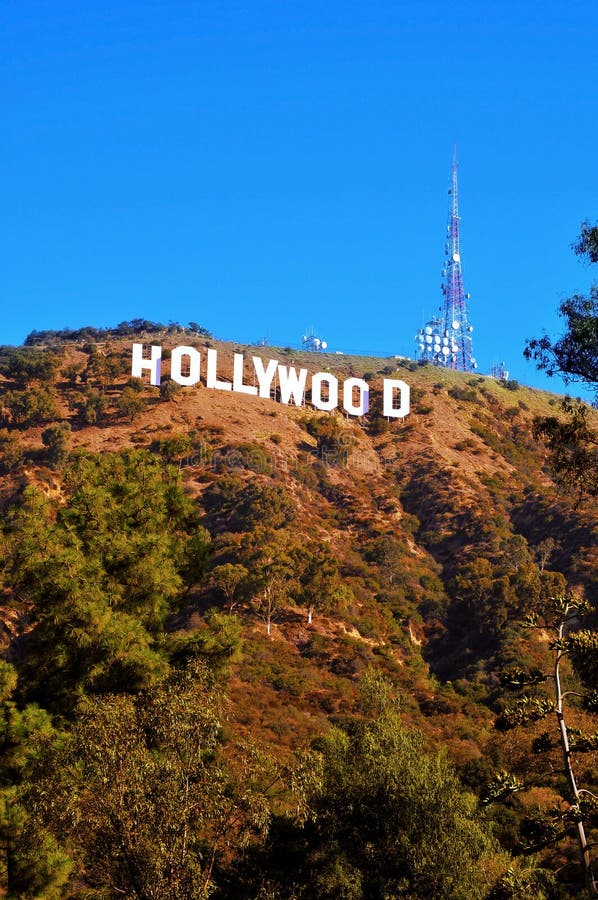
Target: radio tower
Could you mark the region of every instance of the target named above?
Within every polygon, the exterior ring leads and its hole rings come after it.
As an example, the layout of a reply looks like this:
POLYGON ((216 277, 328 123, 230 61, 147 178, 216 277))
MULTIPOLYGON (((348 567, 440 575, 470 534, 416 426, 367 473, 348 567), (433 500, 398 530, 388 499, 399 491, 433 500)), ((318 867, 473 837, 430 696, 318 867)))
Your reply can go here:
POLYGON ((455 147, 452 169, 451 185, 449 189, 450 202, 443 280, 441 287, 444 299, 440 310, 440 315, 428 322, 416 335, 420 358, 438 365, 462 371, 469 372, 477 368, 477 363, 472 354, 472 337, 473 327, 469 324, 466 300, 470 300, 470 295, 464 293, 461 266, 460 235, 460 218, 458 208, 458 189, 456 148, 455 147))

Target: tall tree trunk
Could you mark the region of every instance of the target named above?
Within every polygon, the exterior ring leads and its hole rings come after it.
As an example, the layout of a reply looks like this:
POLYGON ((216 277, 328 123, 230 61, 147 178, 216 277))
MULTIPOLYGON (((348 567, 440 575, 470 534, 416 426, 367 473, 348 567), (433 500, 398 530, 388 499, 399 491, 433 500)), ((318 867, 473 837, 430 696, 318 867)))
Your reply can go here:
MULTIPOLYGON (((560 680, 560 663, 564 654, 559 650, 556 655, 554 678, 556 698, 556 713, 558 722, 566 776, 568 782, 572 805, 579 807, 580 797, 571 760, 571 752, 563 710, 563 695, 560 680)), ((590 848, 586 838, 583 820, 580 814, 576 820, 576 836, 579 849, 580 859, 589 896, 594 898, 598 893, 598 889, 592 868, 590 854, 590 848)), ((565 622, 561 622, 559 629, 559 642, 563 638, 565 622)))

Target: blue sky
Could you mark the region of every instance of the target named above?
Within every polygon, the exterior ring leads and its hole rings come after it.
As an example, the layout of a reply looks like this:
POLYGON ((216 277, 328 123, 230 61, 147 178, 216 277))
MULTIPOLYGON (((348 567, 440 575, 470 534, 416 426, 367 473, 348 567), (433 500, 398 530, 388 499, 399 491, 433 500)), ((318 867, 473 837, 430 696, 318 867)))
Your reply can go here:
POLYGON ((0 343, 20 343, 31 329, 113 324, 132 317, 199 322, 221 337, 250 342, 267 334, 273 344, 296 345, 311 326, 336 350, 413 354, 415 330, 439 307, 452 147, 458 146, 463 272, 480 371, 503 359, 519 381, 556 388, 521 358, 526 337, 561 331, 556 312, 561 298, 588 288, 593 276, 570 252, 582 219, 598 220, 598 4, 593 0, 561 2, 351 2, 229 2, 174 0, 80 2, 4 0, 0 41, 1 163, 4 231, 0 252, 0 287, 3 309, 0 343))

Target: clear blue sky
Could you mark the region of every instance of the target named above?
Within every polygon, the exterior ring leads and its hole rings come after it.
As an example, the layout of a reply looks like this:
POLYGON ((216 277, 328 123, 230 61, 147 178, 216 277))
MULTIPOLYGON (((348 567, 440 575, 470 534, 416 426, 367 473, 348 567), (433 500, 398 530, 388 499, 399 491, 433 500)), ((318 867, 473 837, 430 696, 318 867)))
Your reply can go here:
POLYGON ((415 330, 438 308, 448 206, 447 188, 454 142, 459 154, 463 272, 480 371, 503 359, 520 382, 553 386, 521 358, 526 337, 561 331, 556 311, 562 297, 588 289, 592 275, 569 250, 583 219, 598 220, 598 4, 593 0, 494 2, 406 2, 386 0, 316 2, 200 0, 104 0, 100 3, 4 0, 0 43, 2 129, 1 152, 3 231, 0 253, 1 343, 20 343, 31 329, 113 324, 132 317, 199 322, 221 337, 250 342, 267 333, 272 343, 296 345, 312 325, 333 349, 413 354, 415 330))

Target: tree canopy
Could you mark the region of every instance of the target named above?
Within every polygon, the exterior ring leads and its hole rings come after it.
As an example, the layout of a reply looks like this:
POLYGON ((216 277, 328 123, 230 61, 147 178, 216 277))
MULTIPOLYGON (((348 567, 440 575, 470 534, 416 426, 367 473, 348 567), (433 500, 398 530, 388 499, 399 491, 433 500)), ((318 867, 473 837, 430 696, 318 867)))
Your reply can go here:
POLYGON ((26 488, 21 506, 10 516, 8 534, 9 564, 4 574, 33 608, 33 628, 23 639, 27 650, 22 665, 28 691, 54 709, 72 705, 77 691, 107 691, 126 683, 130 689, 145 686, 165 671, 166 662, 159 643, 167 615, 173 610, 185 585, 199 579, 207 564, 209 536, 200 525, 196 509, 183 490, 178 473, 146 450, 117 454, 77 456, 64 475, 65 502, 55 515, 37 488, 26 488))
MULTIPOLYGON (((538 368, 545 371, 550 376, 561 374, 566 382, 582 382, 596 391, 596 398, 598 402, 598 284, 592 284, 589 295, 575 294, 561 303, 559 313, 566 321, 566 332, 556 341, 546 335, 529 340, 524 351, 526 358, 534 360, 538 368)), ((598 263, 598 225, 592 226, 587 222, 583 222, 578 240, 573 246, 575 253, 591 264, 598 263)))
MULTIPOLYGON (((524 353, 527 359, 534 360, 538 369, 546 371, 549 376, 560 374, 566 383, 575 382, 584 384, 595 392, 594 404, 598 406, 598 282, 591 286, 589 296, 576 294, 562 302, 559 309, 560 314, 566 321, 566 332, 555 342, 547 335, 528 341, 524 353)), ((598 433, 591 423, 585 404, 565 398, 561 407, 566 416, 565 422, 552 416, 536 420, 535 435, 546 438, 557 480, 567 489, 574 491, 579 501, 586 497, 598 496, 598 433)), ((598 263, 598 227, 583 222, 578 240, 573 246, 575 253, 591 264, 598 263)))

